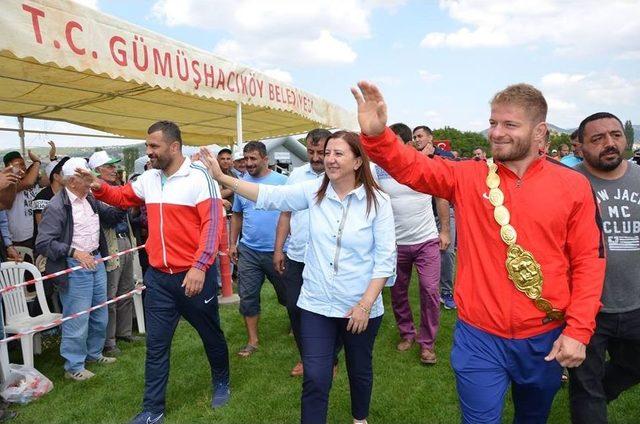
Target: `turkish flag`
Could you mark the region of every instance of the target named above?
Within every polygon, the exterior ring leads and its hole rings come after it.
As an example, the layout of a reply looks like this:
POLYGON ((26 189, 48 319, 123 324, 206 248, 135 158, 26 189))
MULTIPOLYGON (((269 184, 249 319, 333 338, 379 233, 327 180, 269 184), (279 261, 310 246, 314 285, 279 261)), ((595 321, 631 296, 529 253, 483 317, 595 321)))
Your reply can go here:
POLYGON ((449 140, 435 140, 434 142, 434 146, 447 151, 451 151, 451 141, 449 140))

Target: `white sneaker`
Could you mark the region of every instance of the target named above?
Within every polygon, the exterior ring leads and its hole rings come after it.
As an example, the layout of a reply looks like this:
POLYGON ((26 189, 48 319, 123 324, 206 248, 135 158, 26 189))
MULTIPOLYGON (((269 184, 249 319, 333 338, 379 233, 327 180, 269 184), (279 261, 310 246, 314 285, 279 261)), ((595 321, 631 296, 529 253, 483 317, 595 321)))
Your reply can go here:
POLYGON ((88 370, 84 369, 83 370, 76 372, 72 372, 74 373, 67 371, 65 373, 65 378, 70 379, 77 381, 84 381, 89 379, 95 376, 95 374, 88 370))
POLYGON ((113 357, 108 357, 103 355, 95 359, 88 359, 87 357, 86 362, 88 363, 107 364, 111 364, 115 362, 116 362, 117 358, 113 357))

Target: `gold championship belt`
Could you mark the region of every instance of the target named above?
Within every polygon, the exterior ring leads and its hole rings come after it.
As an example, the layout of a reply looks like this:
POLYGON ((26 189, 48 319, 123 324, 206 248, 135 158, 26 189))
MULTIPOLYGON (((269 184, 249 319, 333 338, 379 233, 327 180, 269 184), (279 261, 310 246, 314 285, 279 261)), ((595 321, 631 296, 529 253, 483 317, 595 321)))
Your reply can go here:
POLYGON ((504 193, 499 189, 500 179, 497 173, 498 166, 489 158, 487 162, 489 170, 486 180, 486 184, 489 189, 489 201, 494 207, 494 218, 500 227, 500 237, 508 247, 507 251, 506 268, 510 279, 514 284, 517 290, 523 293, 532 300, 535 307, 546 314, 543 324, 556 320, 564 320, 564 312, 555 308, 550 302, 542 297, 543 277, 540 264, 535 259, 531 253, 516 243, 517 233, 514 227, 510 224, 510 213, 504 205, 504 193))

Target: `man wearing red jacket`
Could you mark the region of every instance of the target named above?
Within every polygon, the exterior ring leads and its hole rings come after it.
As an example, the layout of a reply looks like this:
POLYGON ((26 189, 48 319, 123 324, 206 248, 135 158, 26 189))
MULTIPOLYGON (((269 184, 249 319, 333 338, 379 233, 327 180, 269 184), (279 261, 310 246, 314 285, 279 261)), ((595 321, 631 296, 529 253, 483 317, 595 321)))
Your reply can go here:
POLYGON ((124 186, 113 186, 103 183, 88 172, 76 171, 91 182, 91 187, 96 198, 106 203, 123 208, 136 207, 146 203, 149 233, 146 245, 150 265, 144 277, 146 288, 145 303, 147 338, 143 411, 130 422, 134 424, 162 424, 164 415, 166 386, 169 374, 169 361, 171 341, 181 315, 199 332, 211 367, 213 391, 212 407, 216 408, 225 404, 229 398, 229 375, 228 348, 220 325, 217 300, 217 272, 214 264, 222 231, 223 219, 220 191, 204 167, 192 163, 181 152, 182 143, 180 130, 174 122, 160 121, 149 127, 146 143, 146 150, 153 168, 145 172, 134 181, 124 186))
POLYGON ((420 191, 448 200, 454 204, 459 239, 455 297, 459 312, 451 355, 464 423, 500 423, 506 389, 511 383, 516 423, 545 423, 554 397, 559 388, 562 367, 577 367, 585 359, 585 347, 594 331, 596 314, 599 309, 605 269, 604 249, 599 215, 590 184, 584 176, 537 153, 547 130, 546 120, 547 105, 542 93, 530 85, 516 84, 498 93, 492 98, 489 135, 493 159, 456 162, 422 155, 398 142, 392 131, 386 127, 386 106, 379 90, 373 84, 362 82, 352 91, 357 102, 362 144, 373 161, 383 168, 400 183, 420 191))

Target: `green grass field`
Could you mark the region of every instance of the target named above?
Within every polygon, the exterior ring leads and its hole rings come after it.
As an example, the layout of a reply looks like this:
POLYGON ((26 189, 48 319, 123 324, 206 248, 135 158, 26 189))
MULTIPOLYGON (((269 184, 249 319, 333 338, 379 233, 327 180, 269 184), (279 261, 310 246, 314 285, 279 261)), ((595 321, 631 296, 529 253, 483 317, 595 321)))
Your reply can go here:
MULTIPOLYGON (((261 349, 248 359, 239 358, 235 353, 245 342, 244 326, 235 306, 221 307, 221 316, 230 349, 232 396, 229 405, 213 412, 210 407, 210 377, 208 364, 198 335, 184 320, 180 322, 173 343, 170 379, 167 396, 166 423, 294 423, 299 421, 301 379, 289 378, 289 372, 298 359, 284 308, 277 305, 272 287, 265 283, 262 294, 261 349)), ((454 379, 448 359, 456 315, 454 311, 442 311, 441 326, 436 349, 440 363, 430 367, 422 366, 418 360, 418 347, 402 354, 394 349, 398 339, 394 319, 389 306, 389 293, 384 290, 386 313, 376 343, 374 358, 374 387, 369 422, 373 424, 392 423, 460 423, 454 379)), ((125 423, 140 411, 143 386, 145 348, 143 343, 135 345, 120 345, 123 354, 114 365, 88 367, 98 375, 87 382, 76 383, 63 379, 63 363, 55 343, 35 359, 37 368, 54 382, 54 390, 43 398, 25 406, 15 406, 20 415, 13 423, 125 423)), ((341 358, 341 366, 331 393, 329 423, 351 423, 347 375, 341 358)), ((637 386, 612 404, 609 409, 611 423, 640 424, 640 390, 637 386)), ((563 387, 556 397, 549 423, 569 423, 567 388, 563 387)), ((504 416, 504 423, 512 422, 512 405, 507 399, 504 416)), ((416 283, 412 287, 412 299, 417 300, 416 283)), ((20 355, 13 352, 13 362, 18 362, 20 355)))

